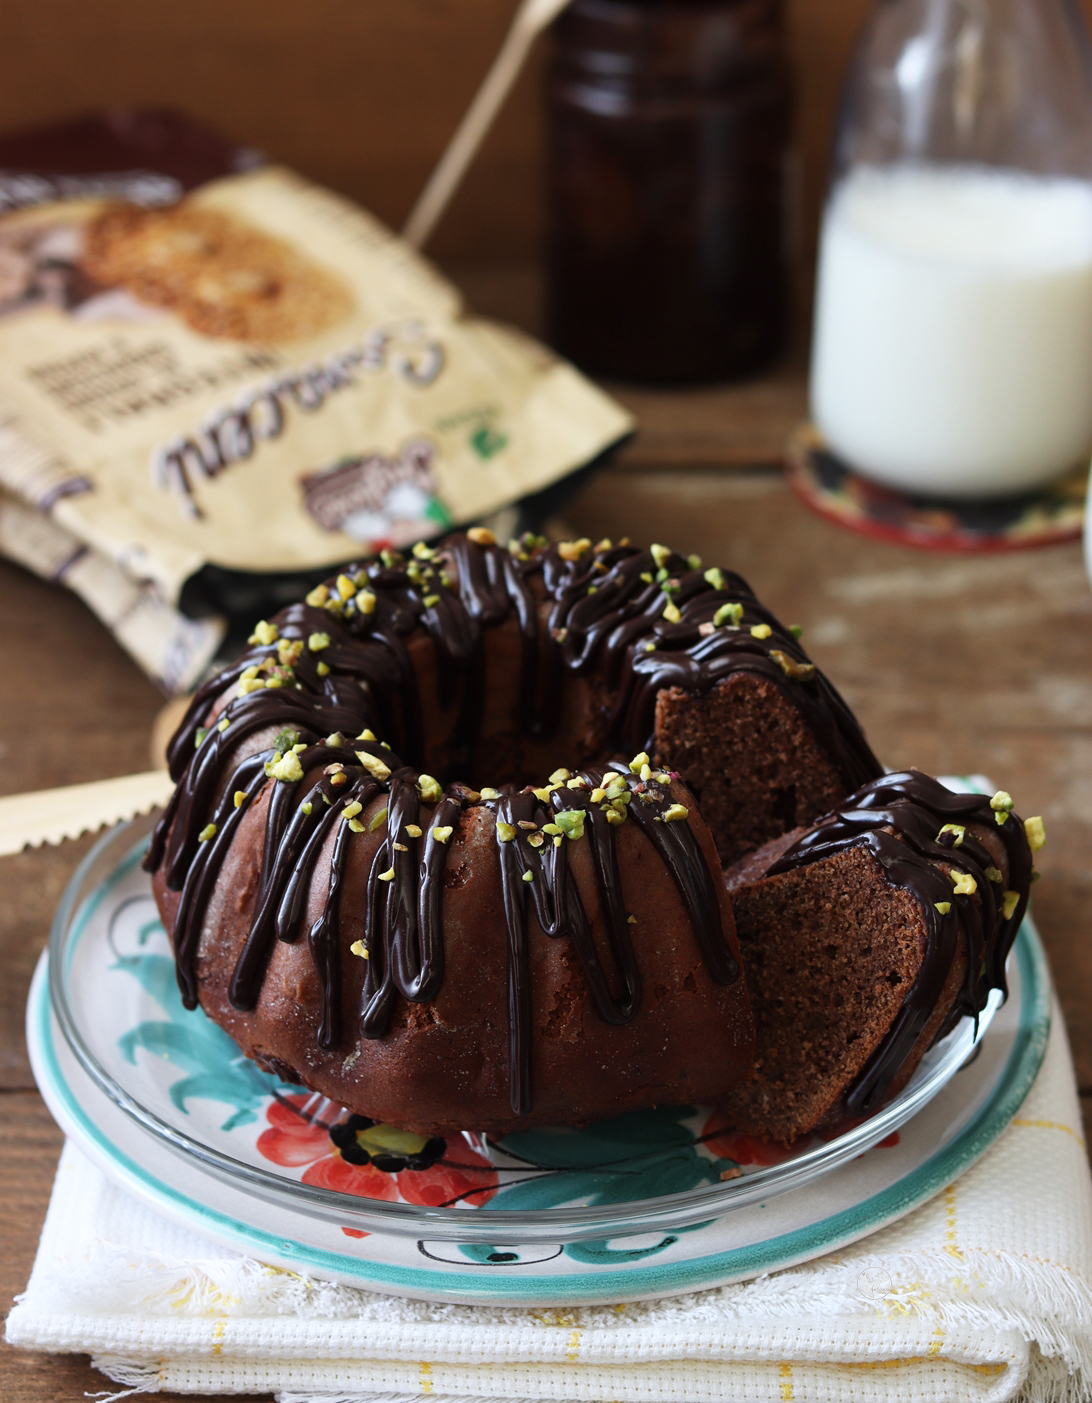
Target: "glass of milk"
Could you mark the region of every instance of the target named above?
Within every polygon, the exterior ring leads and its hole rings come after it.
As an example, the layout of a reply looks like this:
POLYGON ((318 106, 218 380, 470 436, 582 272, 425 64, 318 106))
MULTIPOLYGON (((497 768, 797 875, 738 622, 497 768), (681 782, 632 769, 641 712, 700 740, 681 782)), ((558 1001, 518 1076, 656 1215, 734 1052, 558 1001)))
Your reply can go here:
POLYGON ((950 498, 983 498, 1025 491, 1065 473, 1092 451, 1092 71, 1087 34, 1073 0, 880 0, 861 40, 847 86, 836 146, 835 171, 821 233, 811 380, 811 415, 834 452, 865 475, 896 489, 950 498))

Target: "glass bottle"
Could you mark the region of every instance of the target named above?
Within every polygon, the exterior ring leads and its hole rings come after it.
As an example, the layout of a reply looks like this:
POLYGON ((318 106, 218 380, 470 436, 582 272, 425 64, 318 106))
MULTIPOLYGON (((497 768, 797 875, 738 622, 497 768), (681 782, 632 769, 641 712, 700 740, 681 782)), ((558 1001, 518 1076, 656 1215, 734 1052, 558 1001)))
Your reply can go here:
POLYGON ((786 316, 784 212, 784 162, 790 95, 783 42, 782 0, 574 0, 555 25, 555 50, 548 80, 548 323, 551 343, 588 371, 635 381, 681 383, 721 380, 750 373, 775 356, 783 345, 786 316))
POLYGON ((1072 0, 879 0, 861 38, 846 84, 820 249, 811 382, 812 416, 834 452, 862 473, 896 489, 945 497, 1001 496, 1033 488, 1070 468, 1092 450, 1092 87, 1087 30, 1072 0))

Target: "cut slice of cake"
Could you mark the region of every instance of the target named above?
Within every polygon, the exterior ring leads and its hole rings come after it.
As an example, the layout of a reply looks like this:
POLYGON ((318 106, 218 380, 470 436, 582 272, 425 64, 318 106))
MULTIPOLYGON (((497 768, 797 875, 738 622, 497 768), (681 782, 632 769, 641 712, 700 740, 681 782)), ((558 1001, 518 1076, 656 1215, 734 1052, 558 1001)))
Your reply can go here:
POLYGON ((1032 870, 1032 844, 1042 845, 1042 820, 1023 822, 1013 813, 1010 797, 956 794, 922 772, 905 771, 870 782, 812 827, 776 840, 726 872, 756 1026, 756 1077, 722 1098, 722 1107, 735 1127, 787 1144, 819 1128, 866 1117, 904 1086, 929 1047, 964 1015, 978 1015, 993 987, 1004 989, 1004 964, 1026 909, 1032 870))

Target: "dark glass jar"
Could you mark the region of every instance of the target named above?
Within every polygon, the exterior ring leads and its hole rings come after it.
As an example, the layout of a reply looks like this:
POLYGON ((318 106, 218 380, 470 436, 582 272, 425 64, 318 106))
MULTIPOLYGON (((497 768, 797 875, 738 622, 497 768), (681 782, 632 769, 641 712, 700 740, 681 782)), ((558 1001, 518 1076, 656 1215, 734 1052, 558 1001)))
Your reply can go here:
POLYGON ((783 346, 786 324, 785 191, 784 168, 789 112, 789 86, 784 46, 782 0, 575 0, 555 24, 555 49, 549 76, 548 323, 553 346, 590 372, 641 382, 698 383, 743 376, 772 359, 783 346))

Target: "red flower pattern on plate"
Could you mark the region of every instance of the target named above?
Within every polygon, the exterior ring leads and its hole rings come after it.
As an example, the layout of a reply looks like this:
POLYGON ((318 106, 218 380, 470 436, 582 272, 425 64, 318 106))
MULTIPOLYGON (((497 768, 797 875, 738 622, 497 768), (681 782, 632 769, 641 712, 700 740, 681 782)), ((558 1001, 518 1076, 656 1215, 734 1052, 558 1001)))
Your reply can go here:
MULTIPOLYGON (((497 1189, 497 1173, 493 1166, 461 1139, 455 1142, 443 1158, 426 1170, 403 1170, 396 1173, 384 1172, 371 1164, 353 1165, 344 1159, 329 1138, 330 1121, 312 1122, 302 1109, 313 1097, 305 1093, 275 1097, 265 1112, 269 1127, 258 1138, 257 1147, 264 1158, 287 1169, 307 1166, 301 1178, 303 1183, 357 1196, 434 1207, 464 1202, 478 1207, 493 1197, 497 1189)), ((342 1229, 352 1236, 362 1235, 356 1230, 342 1229)))

